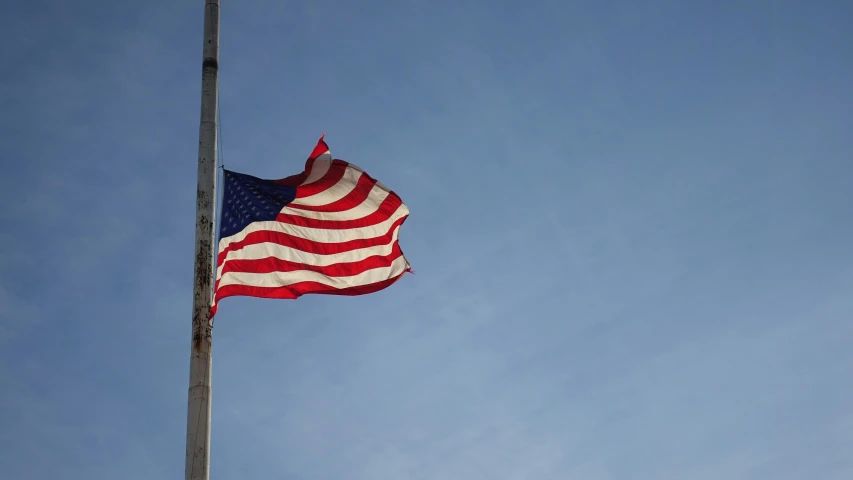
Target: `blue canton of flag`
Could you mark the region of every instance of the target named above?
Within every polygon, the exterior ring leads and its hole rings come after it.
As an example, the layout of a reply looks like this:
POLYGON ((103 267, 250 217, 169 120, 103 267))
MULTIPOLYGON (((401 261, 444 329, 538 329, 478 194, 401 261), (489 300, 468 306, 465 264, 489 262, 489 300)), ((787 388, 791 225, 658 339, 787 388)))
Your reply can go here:
POLYGON ((224 191, 222 209, 222 217, 220 221, 220 235, 222 239, 240 232, 253 222, 275 220, 283 208, 294 200, 296 193, 296 187, 278 185, 272 181, 230 171, 224 169, 224 191))

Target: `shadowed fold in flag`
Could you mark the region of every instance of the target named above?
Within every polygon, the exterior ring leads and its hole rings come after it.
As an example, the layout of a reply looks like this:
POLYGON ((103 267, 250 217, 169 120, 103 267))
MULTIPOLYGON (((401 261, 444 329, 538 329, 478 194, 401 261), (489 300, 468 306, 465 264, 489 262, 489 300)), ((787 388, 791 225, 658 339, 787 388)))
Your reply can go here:
POLYGON ((308 159, 303 173, 280 180, 266 180, 224 169, 223 196, 221 211, 214 300, 209 316, 214 317, 220 300, 230 296, 294 299, 305 294, 361 295, 378 291, 392 284, 411 269, 399 246, 399 230, 410 212, 399 196, 356 166, 333 157, 322 137, 308 159))

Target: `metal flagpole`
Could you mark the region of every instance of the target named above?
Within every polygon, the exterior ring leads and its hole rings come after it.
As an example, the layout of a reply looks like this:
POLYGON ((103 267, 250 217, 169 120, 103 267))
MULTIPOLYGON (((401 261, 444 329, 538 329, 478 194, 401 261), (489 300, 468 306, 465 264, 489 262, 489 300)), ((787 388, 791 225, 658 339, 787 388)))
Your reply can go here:
POLYGON ((215 234, 217 129, 219 34, 220 1, 216 0, 205 0, 201 107, 198 154, 197 198, 191 356, 188 398, 185 475, 185 480, 209 480, 209 453, 210 444, 212 359, 211 354, 212 327, 209 316, 213 291, 213 266, 215 234))

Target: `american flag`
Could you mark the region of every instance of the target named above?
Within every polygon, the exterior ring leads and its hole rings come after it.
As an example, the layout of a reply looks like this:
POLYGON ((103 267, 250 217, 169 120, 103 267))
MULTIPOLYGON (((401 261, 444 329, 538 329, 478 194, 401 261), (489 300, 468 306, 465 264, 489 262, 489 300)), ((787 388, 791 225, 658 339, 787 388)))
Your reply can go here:
POLYGON ((410 212, 399 196, 356 166, 333 158, 322 137, 308 160, 303 173, 280 180, 265 180, 224 169, 223 201, 221 211, 214 301, 210 316, 215 315, 219 300, 237 295, 268 298, 294 299, 305 294, 357 295, 375 292, 389 286, 411 269, 399 246, 399 230, 410 212))

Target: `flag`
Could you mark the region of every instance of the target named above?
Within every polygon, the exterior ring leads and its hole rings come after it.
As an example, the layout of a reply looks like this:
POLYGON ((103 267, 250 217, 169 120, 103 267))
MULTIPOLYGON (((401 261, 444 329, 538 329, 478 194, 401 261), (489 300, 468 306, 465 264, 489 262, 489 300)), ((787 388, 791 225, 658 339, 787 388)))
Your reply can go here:
POLYGON ((268 298, 293 299, 305 294, 361 295, 384 289, 412 270, 398 243, 399 230, 410 212, 399 196, 356 166, 333 157, 322 137, 308 159, 303 173, 280 180, 266 180, 224 169, 223 197, 221 210, 214 300, 211 309, 211 318, 215 315, 219 300, 237 295, 268 298))

